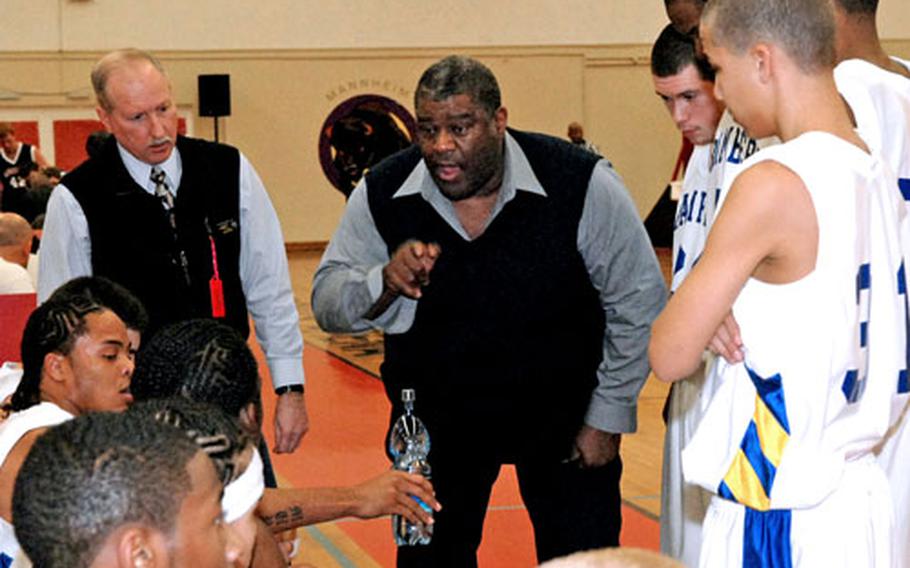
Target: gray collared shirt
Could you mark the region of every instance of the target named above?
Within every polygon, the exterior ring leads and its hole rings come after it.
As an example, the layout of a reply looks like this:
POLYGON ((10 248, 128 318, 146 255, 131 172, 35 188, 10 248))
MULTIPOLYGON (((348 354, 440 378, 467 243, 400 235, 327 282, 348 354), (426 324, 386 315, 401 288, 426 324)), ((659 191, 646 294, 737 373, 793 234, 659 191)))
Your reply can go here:
MULTIPOLYGON (((636 428, 636 408, 638 394, 648 374, 647 349, 651 324, 666 302, 666 288, 652 246, 620 176, 602 159, 592 173, 578 230, 577 245, 606 316, 603 359, 598 370, 599 385, 592 394, 585 420, 591 426, 609 432, 633 432, 636 428)), ((376 328, 392 334, 406 332, 413 322, 419 300, 400 297, 378 318, 369 321, 363 317, 378 299, 383 289, 382 269, 390 260, 386 245, 376 227, 368 205, 366 181, 362 179, 352 194, 340 223, 321 261, 314 278, 312 305, 316 319, 325 330, 336 332, 356 332, 376 328)), ((506 204, 521 190, 547 196, 516 140, 506 134, 503 182, 487 224, 493 223, 506 204)), ((425 164, 421 160, 393 197, 420 194, 463 239, 470 240, 451 203, 438 189, 425 164)))

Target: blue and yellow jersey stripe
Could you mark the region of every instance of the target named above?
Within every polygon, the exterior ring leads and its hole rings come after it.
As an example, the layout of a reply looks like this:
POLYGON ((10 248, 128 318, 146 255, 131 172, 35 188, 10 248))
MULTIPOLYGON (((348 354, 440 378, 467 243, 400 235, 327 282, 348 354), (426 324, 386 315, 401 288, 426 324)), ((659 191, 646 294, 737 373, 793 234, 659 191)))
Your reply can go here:
POLYGON ((770 509, 770 496, 777 471, 790 436, 781 375, 777 374, 768 378, 763 378, 747 367, 749 375, 756 389, 755 409, 736 456, 718 488, 718 494, 725 498, 742 504, 759 511, 766 511, 770 509))

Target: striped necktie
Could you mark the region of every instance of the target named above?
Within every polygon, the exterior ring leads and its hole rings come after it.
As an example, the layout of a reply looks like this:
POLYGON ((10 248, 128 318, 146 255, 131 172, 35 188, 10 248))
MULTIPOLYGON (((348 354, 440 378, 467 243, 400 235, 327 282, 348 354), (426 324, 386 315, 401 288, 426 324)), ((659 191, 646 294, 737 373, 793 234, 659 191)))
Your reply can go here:
POLYGON ((151 169, 150 178, 155 185, 155 194, 161 201, 163 207, 168 217, 169 223, 172 229, 172 234, 177 255, 174 260, 175 264, 180 266, 188 287, 191 283, 191 280, 188 268, 188 263, 187 256, 183 248, 179 245, 176 218, 174 208, 174 197, 167 184, 164 171, 156 166, 151 169))
POLYGON ((155 194, 161 201, 163 207, 168 214, 169 220, 172 228, 176 230, 176 221, 174 213, 174 197, 167 184, 164 171, 156 166, 151 169, 150 178, 155 185, 155 194))

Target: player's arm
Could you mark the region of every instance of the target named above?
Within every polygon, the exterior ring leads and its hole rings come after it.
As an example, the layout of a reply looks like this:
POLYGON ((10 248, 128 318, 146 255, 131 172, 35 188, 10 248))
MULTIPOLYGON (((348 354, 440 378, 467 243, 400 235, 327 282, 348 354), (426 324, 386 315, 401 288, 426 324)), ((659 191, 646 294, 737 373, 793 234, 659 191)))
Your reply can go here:
POLYGON ((735 181, 724 206, 712 227, 702 257, 654 323, 649 348, 649 356, 652 368, 660 380, 673 381, 685 378, 695 371, 706 348, 730 311, 736 298, 749 277, 753 275, 762 280, 777 283, 791 282, 810 272, 814 266, 817 243, 817 224, 811 199, 801 179, 791 170, 776 162, 764 161, 746 170, 735 181))
POLYGON ((391 470, 354 486, 336 487, 266 489, 256 511, 274 533, 349 516, 366 519, 385 515, 396 514, 404 516, 413 522, 432 523, 432 518, 412 496, 417 497, 437 512, 442 507, 435 499, 431 483, 422 476, 391 470))
POLYGON ((50 427, 41 427, 29 431, 19 439, 8 454, 0 470, 0 516, 8 522, 12 523, 12 500, 15 480, 29 452, 38 438, 47 431, 50 427))

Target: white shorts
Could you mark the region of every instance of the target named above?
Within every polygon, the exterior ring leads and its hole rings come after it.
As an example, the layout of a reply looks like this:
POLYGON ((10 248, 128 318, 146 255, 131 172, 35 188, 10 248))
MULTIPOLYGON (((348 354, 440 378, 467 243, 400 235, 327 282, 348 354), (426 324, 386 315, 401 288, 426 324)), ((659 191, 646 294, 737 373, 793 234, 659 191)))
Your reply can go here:
POLYGON ((882 445, 878 460, 890 482, 895 517, 894 522, 894 539, 897 544, 895 568, 910 568, 910 410, 907 406, 908 397, 904 395, 896 400, 900 403, 895 414, 898 418, 882 445))
POLYGON ((713 494, 699 486, 685 482, 682 471, 681 453, 695 431, 714 390, 712 378, 706 378, 712 357, 708 357, 693 375, 684 380, 673 384, 668 406, 667 426, 664 443, 661 496, 660 533, 660 551, 681 561, 687 566, 693 567, 697 565, 701 543, 701 527, 713 494))
POLYGON ((815 568, 893 568, 895 557, 892 539, 893 509, 887 479, 874 459, 867 457, 847 465, 838 488, 817 506, 805 509, 758 512, 715 495, 707 512, 702 534, 702 548, 699 560, 699 568, 761 567, 765 566, 815 568), (755 541, 755 546, 746 546, 747 540, 755 541))

